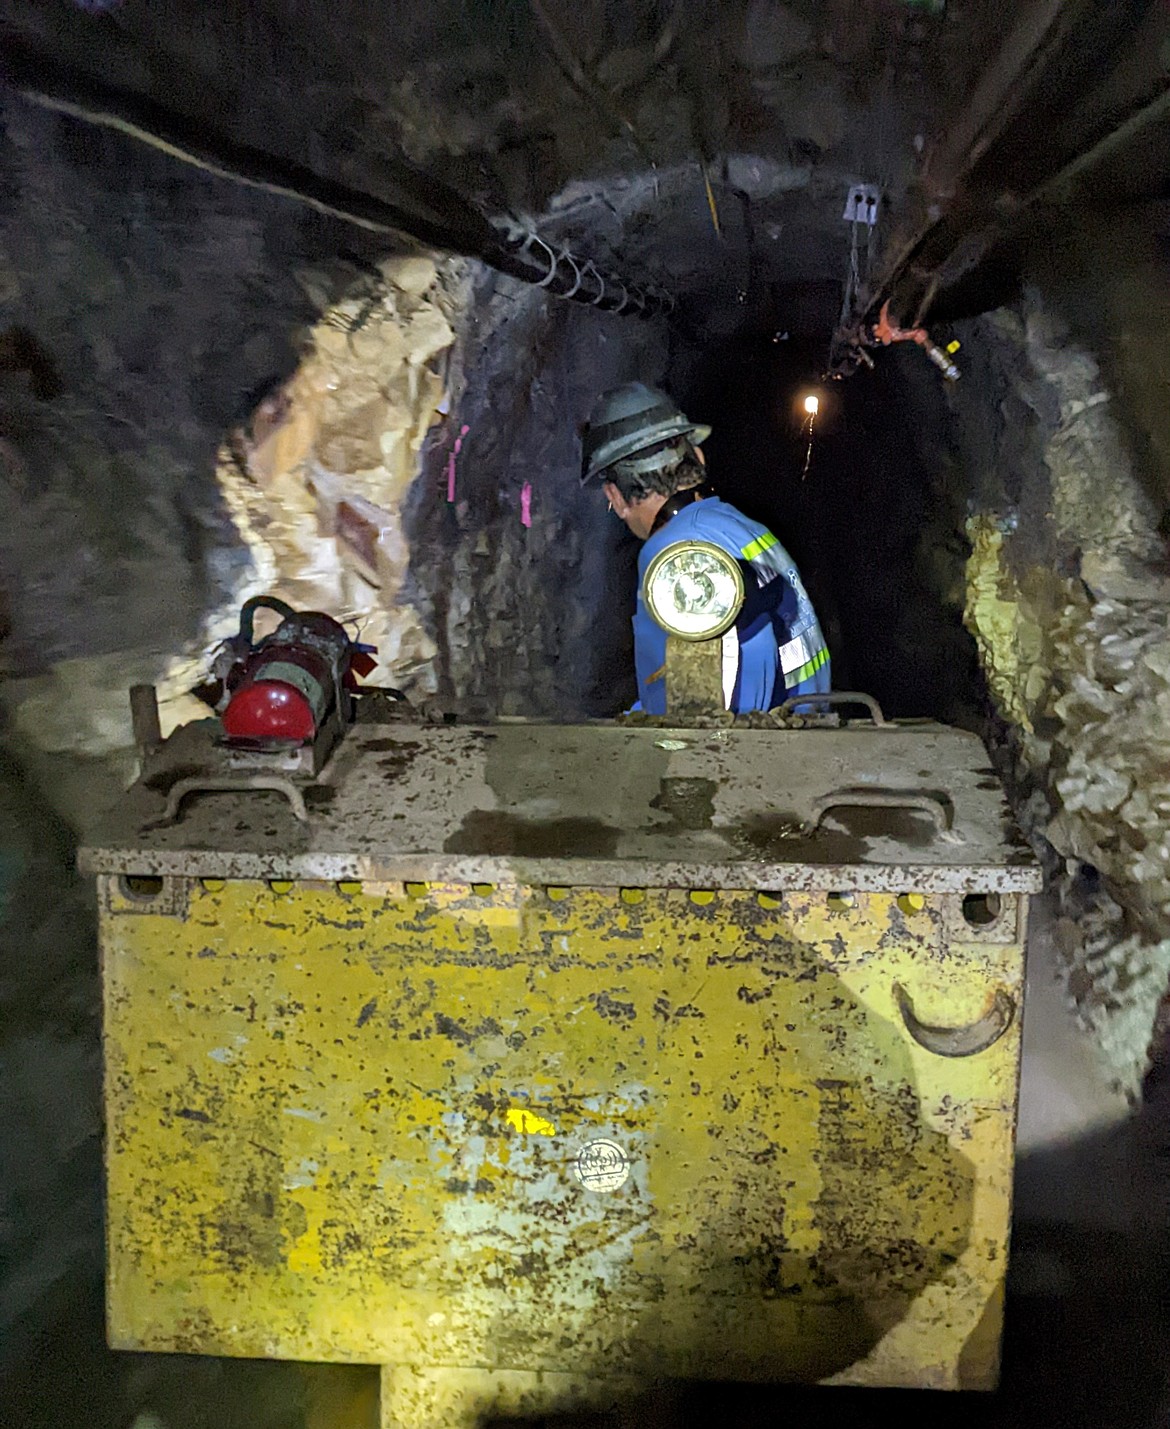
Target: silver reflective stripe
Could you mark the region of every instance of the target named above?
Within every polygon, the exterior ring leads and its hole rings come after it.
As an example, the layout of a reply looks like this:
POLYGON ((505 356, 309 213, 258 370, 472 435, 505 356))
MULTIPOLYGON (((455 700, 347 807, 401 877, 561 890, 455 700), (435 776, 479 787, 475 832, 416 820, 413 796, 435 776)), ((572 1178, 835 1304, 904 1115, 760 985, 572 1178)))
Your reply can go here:
POLYGON ((730 709, 739 669, 740 645, 737 631, 733 625, 722 638, 722 683, 725 709, 730 709))
POLYGON ((804 636, 798 636, 780 647, 779 653, 781 668, 785 676, 799 669, 811 660, 813 656, 813 651, 810 644, 804 636))
POLYGON ((258 669, 256 679, 278 681, 289 685, 301 693, 309 704, 315 720, 319 723, 325 713, 327 702, 326 692, 318 681, 302 668, 289 662, 275 660, 258 669))

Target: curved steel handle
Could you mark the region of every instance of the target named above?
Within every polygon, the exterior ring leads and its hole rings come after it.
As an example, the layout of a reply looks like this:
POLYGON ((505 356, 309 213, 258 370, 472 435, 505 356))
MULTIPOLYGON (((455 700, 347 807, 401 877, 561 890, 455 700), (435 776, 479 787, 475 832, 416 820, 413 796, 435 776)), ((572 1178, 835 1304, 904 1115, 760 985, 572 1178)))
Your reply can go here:
POLYGON ((991 1008, 983 1017, 968 1025, 955 1028, 938 1027, 923 1023, 916 1015, 909 994, 901 985, 895 985, 894 993, 904 1025, 915 1042, 935 1055, 951 1058, 969 1057, 987 1050, 1004 1035, 1014 1020, 1016 1009, 1015 999, 1001 989, 996 990, 991 1008))
POLYGON ((778 707, 781 712, 789 712, 797 707, 824 705, 830 706, 856 704, 868 709, 875 727, 886 727, 888 723, 878 702, 872 695, 856 692, 837 691, 813 695, 794 696, 787 699, 778 707))
POLYGON ((169 790, 163 816, 143 827, 143 831, 165 827, 178 822, 182 805, 193 794, 208 792, 221 792, 240 793, 256 790, 280 793, 287 799, 296 818, 303 822, 309 822, 309 817, 302 792, 288 780, 275 775, 253 775, 244 779, 225 777, 221 778, 197 776, 177 781, 169 790))
POLYGON ((938 832, 944 833, 951 827, 952 811, 945 801, 933 794, 864 788, 840 790, 820 797, 812 805, 812 818, 809 827, 815 830, 828 812, 835 808, 857 807, 905 810, 925 814, 932 819, 938 832))

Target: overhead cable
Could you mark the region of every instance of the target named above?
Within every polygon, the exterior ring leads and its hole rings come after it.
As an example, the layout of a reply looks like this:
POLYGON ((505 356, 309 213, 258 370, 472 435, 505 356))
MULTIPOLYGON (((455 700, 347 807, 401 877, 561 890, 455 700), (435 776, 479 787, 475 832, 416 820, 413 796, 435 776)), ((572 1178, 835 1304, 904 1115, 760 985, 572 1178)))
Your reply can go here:
POLYGON ((492 220, 456 190, 399 162, 389 165, 391 195, 381 198, 338 183, 279 156, 245 146, 137 96, 102 85, 6 42, 0 77, 27 102, 88 124, 114 131, 224 181, 270 193, 366 231, 474 258, 520 281, 542 287, 554 295, 614 313, 649 317, 669 310, 673 303, 666 294, 601 273, 592 262, 554 251, 542 237, 507 220, 492 220), (531 252, 537 242, 549 256, 531 252))

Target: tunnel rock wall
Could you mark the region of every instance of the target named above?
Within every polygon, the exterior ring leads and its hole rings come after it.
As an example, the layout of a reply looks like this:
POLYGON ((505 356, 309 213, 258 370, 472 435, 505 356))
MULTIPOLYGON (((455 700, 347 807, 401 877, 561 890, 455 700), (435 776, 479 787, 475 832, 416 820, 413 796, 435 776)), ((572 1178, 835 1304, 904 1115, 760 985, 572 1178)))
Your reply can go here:
MULTIPOLYGON (((337 228, 270 195, 236 188, 127 140, 7 99, 0 110, 0 430, 0 698, 10 717, 8 734, 30 751, 100 755, 130 743, 126 686, 165 678, 181 654, 200 664, 210 614, 234 606, 255 575, 216 480, 216 454, 225 433, 271 385, 295 371, 298 337, 324 300, 296 281, 297 269, 337 253, 337 228)), ((177 669, 173 683, 177 695, 189 672, 177 669)))
POLYGON ((476 268, 468 301, 462 309, 451 370, 451 411, 428 445, 407 520, 413 596, 425 611, 437 648, 435 679, 444 703, 470 713, 566 718, 613 713, 633 698, 631 614, 637 550, 595 486, 581 488, 579 431, 600 392, 630 379, 660 380, 666 358, 665 336, 657 327, 562 303, 476 268))
POLYGON ((966 335, 967 379, 954 398, 957 433, 971 480, 967 622, 976 639, 993 701, 1012 732, 1006 749, 1025 819, 1045 849, 1064 913, 1056 933, 1066 961, 1067 988, 1115 1084, 1135 1095, 1146 1070, 1154 1026, 1170 977, 1170 574, 1159 529, 1162 513, 1129 459, 1132 440, 1097 362, 1033 293, 1017 311, 1000 311, 969 326, 966 335))
MULTIPOLYGON (((188 651, 195 672, 211 613, 232 606, 257 575, 215 479, 217 448, 260 393, 296 369, 298 332, 334 294, 309 292, 294 276, 307 263, 327 265, 338 249, 337 231, 269 196, 233 188, 157 153, 31 109, 7 95, 0 103, 0 763, 0 1372, 4 1422, 42 1422, 43 1378, 29 1412, 9 1374, 15 1366, 76 1365, 100 1341, 102 1252, 99 995, 93 887, 75 870, 74 830, 114 799, 131 768, 127 685, 175 676, 175 692, 187 688, 178 660, 188 651)), ((88 1404, 61 1422, 98 1422, 88 1404)))
POLYGON ((463 301, 460 264, 416 256, 386 259, 371 278, 355 285, 340 302, 328 303, 325 275, 305 273, 301 280, 319 295, 326 310, 306 340, 306 354, 293 377, 268 395, 222 447, 217 476, 225 501, 255 564, 254 589, 282 597, 299 608, 324 610, 360 631, 363 641, 377 646, 379 668, 368 683, 393 685, 415 695, 433 693, 435 646, 406 590, 411 556, 403 515, 426 442, 446 405, 448 350, 455 337, 448 317, 463 301))

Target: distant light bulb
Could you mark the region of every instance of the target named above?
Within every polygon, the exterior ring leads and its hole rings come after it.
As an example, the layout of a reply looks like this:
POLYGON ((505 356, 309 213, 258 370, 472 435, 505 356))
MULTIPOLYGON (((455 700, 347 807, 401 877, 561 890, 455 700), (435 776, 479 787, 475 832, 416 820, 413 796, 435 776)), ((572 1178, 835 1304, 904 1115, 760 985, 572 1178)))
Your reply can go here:
POLYGON ((815 395, 809 395, 804 400, 803 406, 806 414, 813 418, 819 411, 819 398, 815 395))

